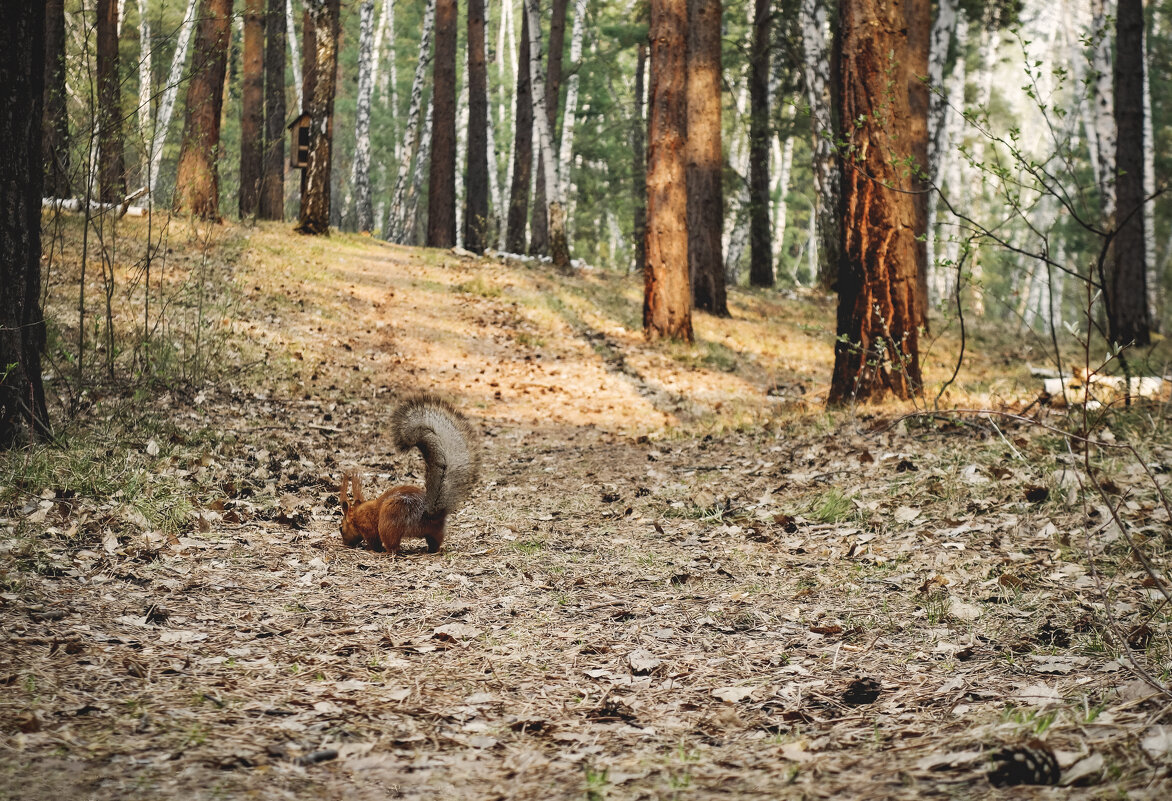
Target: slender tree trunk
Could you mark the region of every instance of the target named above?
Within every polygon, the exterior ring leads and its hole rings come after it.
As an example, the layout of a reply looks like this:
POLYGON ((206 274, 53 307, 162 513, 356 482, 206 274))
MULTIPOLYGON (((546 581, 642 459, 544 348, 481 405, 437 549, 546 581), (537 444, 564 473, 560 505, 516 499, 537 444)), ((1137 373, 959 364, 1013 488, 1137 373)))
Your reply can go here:
POLYGON ((99 197, 101 201, 111 203, 122 201, 127 196, 122 134, 121 90, 118 59, 118 3, 114 0, 97 0, 96 50, 97 54, 97 99, 99 197))
MULTIPOLYGON (((1143 193, 1145 198, 1154 198, 1156 191, 1155 168, 1155 144, 1152 118, 1151 87, 1150 77, 1152 61, 1148 47, 1149 37, 1145 29, 1143 48, 1144 55, 1143 70, 1143 193)), ((1160 312, 1162 295, 1156 259, 1155 219, 1154 214, 1155 200, 1148 200, 1144 205, 1144 238, 1145 272, 1148 297, 1148 314, 1152 332, 1160 332, 1160 312)), ((1153 36, 1159 32, 1157 26, 1153 22, 1153 36)))
POLYGON ((837 126, 834 103, 831 97, 830 71, 831 67, 830 50, 827 43, 828 0, 800 0, 799 17, 803 46, 803 73, 811 109, 813 168, 817 241, 818 247, 809 253, 818 260, 818 283, 826 290, 836 289, 841 253, 841 226, 839 211, 842 181, 840 163, 835 146, 837 126))
POLYGON ((722 0, 688 0, 688 38, 686 52, 686 85, 687 107, 685 154, 686 172, 688 257, 693 307, 720 316, 728 316, 724 268, 721 247, 723 215, 721 128, 721 28, 722 0))
POLYGON ((488 121, 487 76, 485 38, 485 0, 468 0, 467 22, 468 74, 468 123, 466 165, 467 170, 463 237, 465 248, 476 253, 483 253, 489 242, 488 153, 487 131, 488 121))
POLYGON ((38 2, 16 3, 7 7, 0 35, 0 135, 0 210, 0 321, 0 448, 6 449, 26 441, 29 431, 42 437, 49 435, 49 422, 42 382, 41 355, 46 343, 46 329, 41 309, 41 202, 44 180, 42 158, 44 144, 42 126, 46 56, 46 5, 38 2))
POLYGON ((410 185, 411 168, 413 159, 423 159, 423 153, 415 154, 419 148, 422 112, 423 85, 431 57, 431 47, 435 17, 435 0, 427 0, 420 39, 418 55, 412 88, 396 183, 392 195, 387 222, 384 226, 384 236, 391 241, 398 243, 407 243, 413 226, 409 212, 408 194, 417 188, 410 185))
MULTIPOLYGON (((296 107, 299 111, 305 109, 304 88, 304 78, 302 72, 304 60, 299 53, 296 27, 292 0, 285 0, 286 28, 289 50, 290 65, 293 72, 293 78, 296 100, 296 107)), ((303 29, 303 38, 309 35, 303 29)))
POLYGON ((243 22, 244 26, 241 99, 239 216, 243 219, 255 216, 258 210, 262 178, 264 114, 264 75, 265 0, 245 0, 243 22))
POLYGON ((436 0, 435 58, 433 80, 431 154, 428 187, 429 195, 427 245, 434 247, 452 248, 456 243, 455 183, 456 179, 456 78, 457 0, 436 0))
POLYGON ((374 214, 370 178, 371 145, 370 136, 371 110, 374 88, 374 72, 378 56, 374 41, 375 37, 374 0, 363 0, 360 7, 359 68, 356 109, 355 149, 351 182, 355 193, 356 214, 355 221, 358 232, 370 233, 374 227, 374 214))
MULTIPOLYGON (((306 70, 306 85, 310 85, 309 76, 312 71, 312 93, 307 89, 306 96, 309 101, 310 128, 308 161, 304 172, 303 189, 298 223, 294 230, 300 233, 314 235, 329 235, 331 198, 333 113, 337 72, 337 47, 339 27, 339 0, 306 0, 307 17, 312 20, 313 70, 306 70)), ((311 39, 306 32, 305 50, 309 50, 311 39)))
POLYGON ((264 164, 259 206, 259 218, 267 220, 284 221, 285 127, 286 115, 285 53, 286 19, 282 0, 268 0, 266 20, 266 31, 264 79, 265 83, 265 137, 264 164))
MULTIPOLYGON (((946 192, 948 196, 957 197, 964 191, 961 186, 964 161, 954 147, 960 136, 967 72, 965 60, 962 56, 957 59, 952 72, 946 80, 947 100, 938 155, 938 183, 946 192)), ((940 195, 934 192, 929 195, 929 207, 928 252, 939 252, 939 258, 929 262, 930 275, 934 275, 932 293, 936 302, 942 305, 951 302, 956 279, 956 267, 959 256, 960 239, 954 228, 946 229, 950 232, 943 238, 943 247, 937 248, 940 239, 936 234, 934 209, 940 195)), ((962 9, 958 14, 955 32, 957 41, 963 45, 967 41, 968 21, 962 9)))
POLYGON ((186 98, 186 112, 183 139, 177 172, 173 209, 177 213, 189 213, 205 220, 219 221, 219 192, 217 164, 223 94, 230 36, 231 0, 201 0, 196 39, 196 67, 191 77, 186 98))
POLYGON ((931 189, 928 122, 931 92, 924 78, 929 74, 929 55, 932 21, 930 0, 904 0, 902 4, 907 24, 907 65, 904 69, 909 107, 907 129, 910 163, 915 165, 906 183, 911 191, 916 214, 914 225, 917 273, 915 324, 925 332, 929 329, 928 306, 929 291, 926 234, 928 227, 928 196, 931 189), (928 181, 922 178, 927 173, 928 181))
POLYGON ((686 76, 687 0, 651 0, 650 53, 649 147, 647 177, 647 210, 645 286, 643 316, 644 332, 649 339, 668 338, 692 342, 690 275, 688 265, 687 197, 684 153, 687 111, 686 76))
POLYGON ((566 83, 567 88, 564 114, 557 163, 561 165, 559 195, 563 198, 567 198, 571 179, 574 130, 576 123, 579 90, 580 66, 585 23, 587 0, 575 0, 574 22, 571 35, 570 62, 573 70, 566 83))
POLYGON ((939 297, 932 297, 938 286, 935 245, 935 224, 938 201, 937 193, 941 182, 944 153, 946 146, 948 106, 944 72, 953 35, 958 28, 957 0, 939 0, 936 16, 932 25, 928 70, 928 78, 931 91, 928 120, 928 161, 927 170, 933 189, 927 197, 926 262, 930 275, 927 301, 932 304, 939 302, 939 297))
POLYGON ((914 155, 916 145, 911 139, 913 99, 909 96, 913 59, 909 50, 916 37, 909 29, 929 22, 911 17, 909 7, 876 0, 846 0, 841 4, 836 54, 840 120, 855 121, 842 132, 848 146, 843 158, 851 167, 843 173, 843 260, 839 277, 838 334, 829 404, 880 400, 889 392, 903 399, 919 393, 922 383, 919 363, 917 318, 920 264, 925 252, 917 241, 919 214, 901 165, 914 155))
POLYGON ((518 64, 516 74, 516 97, 512 177, 506 231, 506 251, 520 255, 525 252, 526 238, 526 220, 528 212, 533 160, 533 102, 529 66, 529 35, 528 14, 523 11, 521 23, 521 39, 518 45, 518 64))
POLYGON ((759 287, 769 287, 774 285, 771 234, 769 219, 770 202, 769 195, 769 98, 768 94, 771 10, 769 0, 754 0, 753 33, 750 60, 750 156, 749 160, 750 224, 750 284, 759 287))
POLYGON ((1142 0, 1118 0, 1115 73, 1114 78, 1114 109, 1117 133, 1117 148, 1115 181, 1117 234, 1112 245, 1112 264, 1107 286, 1109 337, 1117 345, 1148 345, 1150 341, 1149 310, 1147 304, 1144 213, 1143 106, 1143 78, 1144 64, 1143 41, 1144 20, 1142 0))
POLYGON ((66 107, 66 87, 65 48, 66 44, 64 0, 48 0, 45 4, 45 45, 43 117, 43 134, 44 190, 49 197, 66 198, 71 195, 68 115, 66 107))
POLYGON ((560 174, 561 167, 553 157, 555 151, 552 127, 549 123, 550 116, 547 104, 550 97, 542 70, 539 10, 536 0, 528 0, 527 13, 529 19, 531 84, 534 100, 533 118, 541 153, 550 154, 550 158, 542 159, 543 168, 542 173, 548 197, 547 202, 548 246, 553 263, 561 271, 571 270, 571 264, 566 227, 565 205, 560 194, 561 183, 560 174))
POLYGON ((197 14, 198 0, 188 0, 186 11, 177 36, 176 49, 173 55, 166 84, 160 98, 156 122, 150 145, 150 159, 149 188, 152 198, 157 190, 158 178, 161 166, 164 147, 169 130, 179 86, 183 78, 183 71, 197 14))
MULTIPOLYGON (((409 222, 407 237, 407 244, 413 245, 426 240, 426 232, 427 220, 423 219, 419 209, 420 190, 425 184, 425 171, 430 169, 430 149, 432 141, 432 137, 422 137, 417 157, 414 166, 413 179, 409 187, 407 198, 407 218, 409 222)), ((431 130, 434 108, 434 104, 428 104, 424 126, 424 130, 431 130)))
MULTIPOLYGON (((545 75, 545 106, 550 137, 550 146, 556 148, 557 138, 557 118, 560 99, 561 68, 564 49, 565 25, 569 0, 552 0, 550 22, 549 45, 545 75)), ((547 186, 545 164, 547 151, 539 147, 537 154, 536 176, 530 226, 530 254, 535 255, 545 255, 550 252, 548 208, 547 193, 552 190, 547 186)), ((540 40, 541 32, 531 17, 529 25, 531 38, 535 41, 540 40)), ((532 0, 523 0, 528 4, 532 0)))
POLYGON ((139 82, 138 108, 137 112, 139 136, 143 149, 141 155, 138 181, 145 188, 149 177, 149 144, 153 138, 152 99, 153 94, 152 73, 152 34, 148 14, 148 0, 138 0, 140 53, 138 66, 139 82))
MULTIPOLYGON (((785 136, 783 143, 780 139, 774 143, 773 154, 778 166, 775 190, 777 197, 774 208, 773 233, 774 246, 777 252, 777 260, 779 264, 784 257, 784 241, 787 222, 787 213, 788 209, 787 198, 791 172, 794 143, 794 136, 785 136)), ((795 284, 800 284, 796 260, 789 271, 790 280, 795 284)))
POLYGON ((635 250, 634 263, 634 270, 643 274, 647 267, 645 251, 647 199, 647 162, 645 148, 645 135, 647 123, 644 112, 644 77, 647 58, 647 43, 639 42, 637 49, 631 141, 633 166, 633 228, 632 235, 635 250))
POLYGON ((1095 139, 1098 148, 1097 153, 1092 154, 1093 168, 1098 180, 1102 215, 1104 220, 1110 220, 1115 211, 1115 198, 1116 116, 1114 111, 1113 76, 1111 53, 1110 17, 1114 6, 1113 0, 1091 0, 1092 26, 1091 33, 1092 55, 1091 67, 1092 75, 1091 93, 1093 98, 1095 139))

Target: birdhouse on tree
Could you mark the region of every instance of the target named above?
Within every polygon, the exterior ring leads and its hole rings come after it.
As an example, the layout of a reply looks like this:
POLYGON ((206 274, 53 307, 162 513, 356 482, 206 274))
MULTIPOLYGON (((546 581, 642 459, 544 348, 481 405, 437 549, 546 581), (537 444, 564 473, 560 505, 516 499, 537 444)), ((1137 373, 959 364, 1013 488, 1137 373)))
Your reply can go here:
POLYGON ((302 113, 286 127, 291 133, 290 167, 305 169, 308 164, 311 118, 308 113, 302 113))

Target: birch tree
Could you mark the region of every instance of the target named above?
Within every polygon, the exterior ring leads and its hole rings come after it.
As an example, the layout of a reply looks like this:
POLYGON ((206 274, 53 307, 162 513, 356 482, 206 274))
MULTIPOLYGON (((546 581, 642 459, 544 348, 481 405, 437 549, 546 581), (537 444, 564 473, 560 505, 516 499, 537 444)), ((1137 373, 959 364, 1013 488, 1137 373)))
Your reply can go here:
POLYGON ((558 162, 563 168, 560 175, 561 183, 559 194, 564 198, 568 197, 573 145, 579 94, 580 71, 585 23, 587 0, 575 0, 574 19, 571 36, 570 61, 572 72, 566 82, 566 98, 559 149, 558 162))
POLYGON ((419 146, 422 117, 424 80, 431 60, 431 45, 435 16, 435 0, 427 0, 423 20, 415 72, 413 80, 406 125, 400 157, 397 177, 388 213, 388 218, 383 228, 385 238, 396 243, 406 243, 410 229, 408 195, 413 157, 423 158, 422 154, 414 154, 419 146))
POLYGON ((839 205, 842 180, 834 141, 836 128, 835 115, 830 93, 830 54, 827 42, 828 18, 828 0, 801 0, 799 11, 799 24, 803 46, 803 73, 811 111, 813 167, 817 239, 818 281, 825 290, 836 287, 841 248, 839 205))
POLYGON ((1091 71, 1088 77, 1091 85, 1094 136, 1093 141, 1095 149, 1091 157, 1093 175, 1099 188, 1100 206, 1103 220, 1109 220, 1115 212, 1115 193, 1114 189, 1116 146, 1116 118, 1114 110, 1113 83, 1113 72, 1111 58, 1110 18, 1114 4, 1109 0, 1091 0, 1091 71))
MULTIPOLYGON (((928 79, 931 91, 928 118, 928 138, 927 171, 931 185, 938 191, 941 180, 945 149, 947 144, 947 92, 944 73, 951 42, 958 28, 957 0, 939 0, 931 34, 928 68, 928 79)), ((936 279, 935 227, 939 198, 935 190, 927 195, 926 252, 926 263, 930 274, 929 287, 933 293, 938 285, 936 279)), ((939 299, 929 297, 929 303, 939 299)))
POLYGON ((530 75, 534 105, 533 111, 534 125, 541 152, 550 156, 542 159, 547 201, 549 251, 555 266, 564 272, 571 268, 564 202, 560 193, 561 184, 560 173, 561 167, 552 156, 554 152, 549 110, 547 104, 549 98, 542 69, 542 52, 538 0, 526 0, 530 39, 530 75))
POLYGON ((161 166, 164 145, 168 134, 178 91, 181 81, 196 17, 196 13, 199 0, 188 0, 186 11, 178 32, 175 51, 172 58, 166 83, 161 94, 154 128, 149 147, 150 161, 148 188, 152 198, 158 184, 158 177, 161 166))
MULTIPOLYGON (((551 144, 556 148, 557 136, 557 112, 559 107, 566 18, 569 0, 551 0, 549 40, 544 72, 545 84, 545 104, 551 144)), ((547 189, 544 162, 552 157, 552 151, 543 151, 539 141, 535 153, 536 160, 533 203, 530 222, 530 253, 534 255, 545 255, 550 252, 547 189)), ((530 19, 530 36, 540 38, 542 30, 530 19)), ((531 0, 522 0, 527 6, 531 0)))
POLYGON ((138 0, 140 54, 138 65, 139 91, 137 115, 138 119, 139 137, 143 145, 139 175, 144 187, 149 173, 149 152, 147 148, 152 136, 152 116, 151 109, 152 87, 152 58, 151 29, 147 9, 147 0, 138 0))
POLYGON ((303 93, 304 78, 302 72, 302 59, 299 52, 293 8, 293 0, 285 0, 286 27, 290 56, 290 65, 292 69, 296 100, 296 108, 300 111, 305 109, 305 99, 303 93))
POLYGON ((370 181, 371 144, 370 137, 371 108, 374 86, 374 70, 378 55, 375 45, 374 18, 374 0, 364 0, 360 6, 359 69, 356 104, 355 147, 351 182, 354 188, 356 209, 356 226, 358 231, 368 233, 374 228, 372 195, 370 181))

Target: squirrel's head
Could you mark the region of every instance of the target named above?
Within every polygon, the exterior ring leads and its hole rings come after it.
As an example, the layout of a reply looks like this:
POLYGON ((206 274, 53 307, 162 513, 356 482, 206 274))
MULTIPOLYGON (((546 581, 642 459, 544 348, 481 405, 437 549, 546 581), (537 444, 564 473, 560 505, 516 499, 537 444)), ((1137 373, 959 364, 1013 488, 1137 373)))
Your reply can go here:
POLYGON ((351 482, 357 479, 350 471, 343 474, 340 489, 340 503, 343 515, 340 527, 340 533, 344 544, 348 547, 354 547, 360 545, 363 540, 363 536, 356 526, 354 520, 354 507, 349 499, 347 491, 351 482))

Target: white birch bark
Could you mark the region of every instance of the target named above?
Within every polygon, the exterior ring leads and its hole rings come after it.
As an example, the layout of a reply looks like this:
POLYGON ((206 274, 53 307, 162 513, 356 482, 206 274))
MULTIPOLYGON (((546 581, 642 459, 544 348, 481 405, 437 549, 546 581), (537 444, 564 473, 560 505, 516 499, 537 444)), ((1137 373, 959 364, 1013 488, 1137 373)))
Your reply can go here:
POLYGON ((389 103, 392 113, 392 125, 397 117, 398 108, 397 85, 397 69, 395 43, 395 19, 394 0, 384 0, 379 23, 377 27, 374 47, 375 57, 375 67, 377 94, 383 104, 389 103), (383 43, 386 42, 388 70, 379 70, 383 43))
POLYGON ((549 229, 550 248, 556 263, 558 247, 557 237, 562 237, 567 246, 565 226, 565 207, 562 197, 561 168, 553 154, 552 135, 546 110, 545 93, 545 77, 542 69, 543 51, 538 0, 526 0, 530 38, 530 66, 536 140, 540 147, 533 149, 543 155, 540 160, 544 168, 549 229))
POLYGON ((1093 111, 1095 137, 1098 150, 1091 155, 1098 165, 1097 173, 1102 213, 1104 220, 1109 220, 1115 212, 1114 174, 1115 170, 1116 132, 1113 97, 1113 75, 1111 55, 1111 19, 1115 5, 1109 0, 1091 0, 1092 19, 1091 24, 1092 51, 1091 56, 1093 111))
MULTIPOLYGON (((1151 63, 1148 53, 1148 37, 1145 29, 1143 44, 1144 49, 1143 70, 1143 139, 1144 193, 1145 199, 1153 197, 1156 190, 1154 146, 1150 76, 1151 63)), ((1156 252, 1154 206, 1154 200, 1146 200, 1143 210, 1145 230, 1145 274, 1149 313, 1154 330, 1158 330, 1161 317, 1159 312, 1160 288, 1156 265, 1156 252)), ((1157 30, 1153 22, 1153 34, 1157 30)))
POLYGON ((935 242, 935 225, 939 200, 936 192, 940 183, 943 151, 946 143, 947 89, 945 85, 944 74, 948 53, 955 32, 963 47, 964 39, 960 37, 964 14, 957 14, 956 0, 940 0, 931 33, 928 69, 930 97, 929 101, 927 170, 933 189, 927 197, 927 215, 926 246, 929 275, 930 304, 937 304, 940 298, 931 291, 938 283, 931 278, 936 271, 935 242))
MULTIPOLYGON (((420 228, 419 209, 420 188, 425 184, 426 174, 430 160, 431 136, 424 136, 421 141, 413 172, 413 179, 408 191, 408 212, 407 219, 409 223, 409 227, 406 233, 411 244, 415 242, 415 232, 420 228)), ((430 131, 432 127, 434 103, 428 103, 424 126, 424 130, 430 131)))
POLYGON ((294 19, 293 0, 286 0, 286 35, 290 52, 290 58, 295 92, 297 113, 300 114, 304 108, 302 67, 294 19))
POLYGON ((117 13, 116 36, 121 40, 121 33, 128 9, 129 3, 124 0, 113 0, 117 9, 117 13))
POLYGON ((370 179, 371 144, 370 139, 370 119, 374 82, 374 70, 378 55, 375 49, 374 22, 374 0, 363 0, 360 11, 359 54, 359 68, 356 107, 355 150, 351 180, 355 195, 355 221, 358 232, 370 232, 374 226, 370 179))
MULTIPOLYGON (((784 237, 787 221, 787 199, 794 143, 794 137, 790 136, 785 139, 784 144, 777 140, 773 142, 772 155, 774 163, 770 173, 776 176, 772 193, 776 198, 773 211, 774 230, 772 239, 774 246, 774 263, 782 263, 784 252, 784 237)), ((790 265, 789 276, 795 284, 799 284, 795 262, 790 265)))
POLYGON ((178 90, 183 77, 183 71, 196 16, 197 0, 189 0, 187 9, 179 30, 175 52, 172 59, 166 85, 160 99, 157 120, 150 142, 150 164, 148 180, 148 191, 153 196, 158 180, 158 175, 162 159, 163 148, 168 132, 178 90))
POLYGON ((406 201, 413 154, 417 148, 419 140, 424 78, 431 59, 431 43, 435 14, 435 0, 427 0, 420 40, 416 69, 412 85, 410 103, 400 156, 398 160, 399 168, 386 223, 383 227, 384 237, 392 241, 404 243, 408 228, 408 209, 406 201))
MULTIPOLYGON (((748 234, 746 209, 749 201, 747 176, 748 168, 748 141, 744 125, 735 125, 729 138, 729 159, 730 167, 739 179, 737 188, 727 207, 725 222, 722 228, 722 250, 725 255, 725 268, 727 283, 733 286, 737 283, 740 259, 748 234)), ((742 83, 735 98, 736 118, 743 119, 747 105, 747 87, 742 83)))
POLYGON ((561 175, 562 184, 559 188, 560 197, 568 197, 568 185, 571 170, 567 166, 571 164, 573 135, 577 110, 579 89, 579 73, 578 66, 582 57, 582 44, 587 0, 575 0, 574 13, 575 17, 572 30, 569 70, 570 74, 566 82, 567 92, 558 160, 560 164, 566 166, 561 175))
MULTIPOLYGON (((947 100, 943 124, 944 140, 941 146, 939 184, 948 197, 960 197, 965 190, 962 185, 965 162, 957 151, 963 131, 962 127, 965 89, 967 78, 967 66, 964 58, 958 58, 953 70, 947 81, 947 100)), ((935 302, 943 305, 949 302, 955 285, 957 260, 959 256, 960 240, 955 225, 946 229, 940 225, 943 244, 940 258, 929 261, 930 281, 935 302)), ((937 231, 939 195, 932 193, 929 197, 930 222, 927 235, 934 251, 938 237, 937 231)), ((957 20, 956 39, 963 44, 968 34, 967 18, 962 11, 957 20)))
POLYGON ((145 184, 149 177, 150 163, 150 153, 149 148, 153 138, 151 104, 152 49, 151 44, 151 32, 147 9, 147 0, 138 0, 140 44, 139 71, 139 103, 137 112, 140 137, 143 146, 141 178, 145 184))
POLYGON ((457 156, 457 171, 455 208, 457 217, 456 232, 456 242, 458 247, 463 247, 464 243, 463 238, 464 220, 466 212, 465 205, 465 179, 467 167, 466 163, 469 110, 468 52, 466 47, 462 52, 462 64, 460 74, 463 78, 457 98, 456 111, 457 153, 465 157, 465 172, 461 173, 459 169, 459 156, 457 156))
MULTIPOLYGON (((799 26, 802 38, 804 55, 802 62, 814 129, 812 141, 816 223, 821 244, 828 249, 827 260, 834 260, 838 235, 837 208, 840 178, 833 142, 834 132, 830 92, 830 54, 827 42, 828 12, 826 0, 801 0, 799 11, 799 26)), ((837 264, 826 266, 828 276, 837 268, 837 264)))

